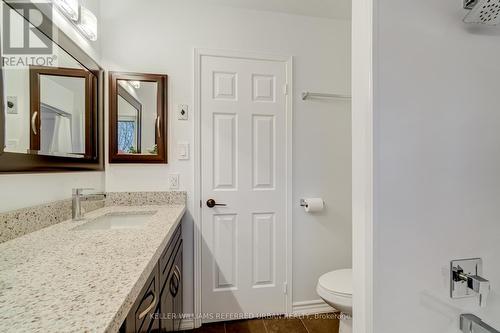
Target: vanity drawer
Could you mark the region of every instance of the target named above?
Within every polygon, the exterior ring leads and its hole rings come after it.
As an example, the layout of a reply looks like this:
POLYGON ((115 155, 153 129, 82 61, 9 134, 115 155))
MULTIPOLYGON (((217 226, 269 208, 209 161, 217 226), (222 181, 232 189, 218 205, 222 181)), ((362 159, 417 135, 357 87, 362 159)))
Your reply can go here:
POLYGON ((163 286, 169 275, 172 266, 174 261, 174 256, 181 240, 182 231, 181 224, 177 229, 176 229, 172 238, 168 244, 165 250, 162 254, 159 261, 160 277, 160 286, 163 286))
POLYGON ((126 333, 158 332, 159 328, 159 323, 155 315, 159 306, 160 298, 160 289, 158 269, 158 265, 156 265, 151 275, 148 279, 140 294, 128 315, 119 332, 126 333))

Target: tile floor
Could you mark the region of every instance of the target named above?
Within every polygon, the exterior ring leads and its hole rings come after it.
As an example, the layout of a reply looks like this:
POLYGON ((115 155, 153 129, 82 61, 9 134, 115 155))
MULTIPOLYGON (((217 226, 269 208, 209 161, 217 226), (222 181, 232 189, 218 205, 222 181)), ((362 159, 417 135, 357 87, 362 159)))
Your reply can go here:
POLYGON ((207 324, 196 330, 188 331, 191 333, 338 333, 339 325, 338 314, 331 313, 324 314, 287 318, 257 319, 207 324))

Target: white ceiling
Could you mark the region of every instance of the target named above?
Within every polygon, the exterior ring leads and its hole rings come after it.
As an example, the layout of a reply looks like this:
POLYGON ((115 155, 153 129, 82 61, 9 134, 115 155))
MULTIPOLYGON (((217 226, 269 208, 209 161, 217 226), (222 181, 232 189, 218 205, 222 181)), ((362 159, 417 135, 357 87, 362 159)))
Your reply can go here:
POLYGON ((351 0, 205 0, 203 2, 240 8, 279 12, 293 14, 327 18, 344 19, 351 19, 351 0))

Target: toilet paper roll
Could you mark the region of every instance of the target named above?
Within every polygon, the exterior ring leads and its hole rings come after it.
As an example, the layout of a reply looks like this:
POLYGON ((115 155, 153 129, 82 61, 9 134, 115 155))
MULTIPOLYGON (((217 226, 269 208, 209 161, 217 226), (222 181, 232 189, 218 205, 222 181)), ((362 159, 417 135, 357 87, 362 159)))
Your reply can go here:
POLYGON ((324 208, 324 203, 323 199, 319 198, 306 198, 305 200, 304 198, 305 204, 304 208, 307 213, 321 212, 324 208))

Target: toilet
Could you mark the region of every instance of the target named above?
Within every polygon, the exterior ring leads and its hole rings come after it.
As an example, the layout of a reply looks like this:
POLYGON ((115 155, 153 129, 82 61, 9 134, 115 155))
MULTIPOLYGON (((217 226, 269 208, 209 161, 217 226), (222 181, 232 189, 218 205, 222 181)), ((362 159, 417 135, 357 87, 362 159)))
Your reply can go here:
POLYGON ((324 301, 335 309, 341 312, 339 333, 352 333, 352 269, 343 269, 330 272, 323 275, 319 278, 317 288, 317 293, 324 301))

